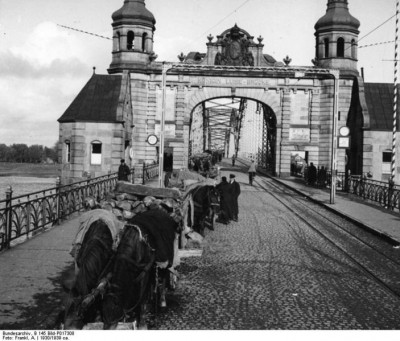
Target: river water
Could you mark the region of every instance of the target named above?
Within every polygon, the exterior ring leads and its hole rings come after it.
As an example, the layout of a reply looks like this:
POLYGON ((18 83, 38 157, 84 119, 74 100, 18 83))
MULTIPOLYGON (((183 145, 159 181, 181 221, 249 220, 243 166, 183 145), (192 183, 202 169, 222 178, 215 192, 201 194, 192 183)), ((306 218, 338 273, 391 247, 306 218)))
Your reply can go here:
POLYGON ((4 177, 0 177, 0 201, 6 199, 6 192, 8 187, 12 186, 13 193, 13 197, 14 197, 39 191, 50 188, 54 188, 56 185, 56 178, 47 178, 27 177, 9 176, 4 177))

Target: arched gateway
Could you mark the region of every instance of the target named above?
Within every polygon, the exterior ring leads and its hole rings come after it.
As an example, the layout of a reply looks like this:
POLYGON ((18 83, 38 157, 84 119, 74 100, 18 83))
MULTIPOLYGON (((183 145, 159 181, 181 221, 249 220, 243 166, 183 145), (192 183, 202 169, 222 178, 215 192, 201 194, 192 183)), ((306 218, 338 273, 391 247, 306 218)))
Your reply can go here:
MULTIPOLYGON (((174 169, 187 168, 192 145, 191 138, 198 127, 194 126, 194 114, 204 118, 199 124, 204 134, 212 119, 206 104, 228 99, 238 103, 238 108, 230 108, 234 114, 228 117, 228 123, 216 122, 222 126, 216 136, 241 134, 244 122, 236 117, 243 118, 250 109, 247 103, 255 103, 254 111, 260 114, 258 121, 262 127, 260 154, 261 165, 280 176, 290 175, 292 157, 300 155, 315 164, 330 168, 332 151, 333 119, 335 96, 334 77, 338 78, 340 93, 338 127, 346 125, 348 116, 361 118, 356 120, 360 126, 351 129, 360 131, 368 122, 368 112, 360 109, 359 101, 352 101, 353 83, 362 86, 362 79, 358 77, 356 55, 359 22, 348 14, 347 0, 328 0, 327 14, 316 23, 316 56, 311 67, 291 67, 289 57, 283 63, 264 53, 264 44, 261 36, 255 40, 253 36, 236 25, 216 37, 208 36, 207 53, 192 52, 178 56, 180 63, 159 63, 153 49, 153 37, 155 29, 154 15, 148 11, 143 0, 125 0, 122 8, 113 14, 113 49, 109 75, 93 75, 85 87, 60 119, 60 145, 63 157, 63 178, 77 179, 87 172, 97 176, 117 169, 120 158, 124 157, 132 167, 158 160, 162 122, 164 116, 164 150, 169 166, 174 169), (101 155, 97 155, 98 164, 90 163, 91 147, 93 140, 102 144, 101 155), (336 31, 335 14, 340 13, 340 34, 336 31), (349 16, 355 20, 342 20, 344 16, 349 16)), ((345 149, 338 151, 338 170, 345 170, 345 149)), ((239 144, 245 143, 247 136, 241 135, 239 144)), ((224 146, 227 157, 231 152, 224 146)))

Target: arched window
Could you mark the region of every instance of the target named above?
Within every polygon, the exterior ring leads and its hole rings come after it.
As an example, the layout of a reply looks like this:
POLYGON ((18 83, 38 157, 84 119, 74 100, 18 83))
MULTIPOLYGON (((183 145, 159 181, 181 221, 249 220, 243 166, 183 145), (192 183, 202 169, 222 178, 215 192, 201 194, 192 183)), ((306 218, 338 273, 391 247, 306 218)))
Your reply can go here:
POLYGON ((133 31, 129 31, 127 35, 127 49, 129 50, 133 50, 134 48, 134 42, 135 36, 133 31))
POLYGON ((356 59, 356 50, 357 46, 355 41, 354 38, 351 42, 351 57, 354 59, 356 59))
POLYGON ((66 140, 65 143, 65 159, 66 163, 70 163, 71 161, 71 144, 69 140, 66 140))
POLYGON ((337 43, 337 57, 344 57, 344 39, 342 38, 338 38, 337 43))
POLYGON ((121 36, 120 32, 117 32, 117 44, 116 48, 118 52, 119 51, 121 50, 121 36))
POLYGON ((325 58, 329 58, 329 40, 330 39, 326 38, 324 40, 324 56, 325 58))
POLYGON ((94 141, 91 145, 91 164, 94 165, 101 165, 102 163, 102 143, 98 141, 94 141))
POLYGON ((142 51, 145 52, 146 52, 146 42, 148 34, 147 33, 143 33, 142 38, 142 51))

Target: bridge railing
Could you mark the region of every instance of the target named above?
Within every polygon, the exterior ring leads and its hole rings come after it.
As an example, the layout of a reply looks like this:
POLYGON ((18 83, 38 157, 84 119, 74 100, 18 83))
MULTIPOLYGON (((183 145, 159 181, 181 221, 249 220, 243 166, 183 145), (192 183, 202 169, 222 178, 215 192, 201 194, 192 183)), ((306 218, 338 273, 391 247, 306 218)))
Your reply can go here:
MULTIPOLYGON (((93 197, 98 201, 102 200, 115 186, 118 180, 117 173, 113 173, 107 175, 74 183, 69 185, 61 186, 58 178, 56 187, 24 195, 13 197, 13 192, 11 187, 8 188, 5 200, 0 201, 0 251, 7 249, 16 244, 24 241, 30 238, 39 232, 56 224, 62 219, 65 219, 73 213, 81 211, 84 207, 84 201, 86 197, 93 197)), ((131 175, 133 180, 135 170, 131 168, 131 175)))
POLYGON ((400 211, 400 186, 396 185, 392 181, 386 182, 369 179, 364 176, 350 176, 348 186, 348 192, 364 199, 365 200, 369 200, 377 203, 381 206, 388 209, 400 211))
MULTIPOLYGON (((369 200, 376 203, 385 208, 392 210, 396 210, 400 212, 400 187, 391 182, 386 182, 374 180, 369 178, 365 175, 353 175, 346 177, 345 172, 338 172, 336 176, 336 185, 338 190, 352 194, 361 198, 364 200, 369 200)), ((324 177, 324 181, 320 182, 320 169, 318 169, 316 183, 315 181, 315 186, 324 187, 330 187, 331 181, 331 171, 326 171, 326 178, 324 177)), ((306 183, 308 183, 307 174, 307 169, 305 169, 304 173, 296 175, 304 176, 306 183)))
POLYGON ((143 163, 142 174, 142 183, 145 184, 150 180, 155 178, 159 176, 159 165, 158 163, 154 163, 150 164, 143 163))

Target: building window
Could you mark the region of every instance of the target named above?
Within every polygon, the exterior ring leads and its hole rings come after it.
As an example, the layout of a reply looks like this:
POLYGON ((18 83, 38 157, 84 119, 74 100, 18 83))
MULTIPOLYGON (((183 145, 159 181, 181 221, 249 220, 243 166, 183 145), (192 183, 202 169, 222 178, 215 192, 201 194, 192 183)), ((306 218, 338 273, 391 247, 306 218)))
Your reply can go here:
POLYGON ((71 144, 69 140, 65 141, 65 151, 66 149, 65 159, 66 163, 70 163, 71 161, 71 144))
POLYGON ((101 142, 99 142, 95 141, 97 142, 92 142, 91 147, 91 164, 94 165, 101 165, 102 161, 102 146, 101 142))
POLYGON ((324 56, 325 58, 329 58, 329 39, 327 38, 325 39, 324 40, 324 56))
POLYGON ((146 52, 146 45, 147 35, 148 37, 147 33, 143 33, 142 38, 142 51, 145 52, 146 52))
POLYGON ((390 174, 391 172, 391 171, 392 151, 387 151, 389 150, 382 152, 382 174, 390 174))
POLYGON ((342 38, 338 38, 337 43, 337 57, 344 57, 344 39, 342 38))
POLYGON ((135 36, 133 31, 129 31, 127 35, 127 49, 129 50, 133 50, 134 48, 134 42, 135 36))

